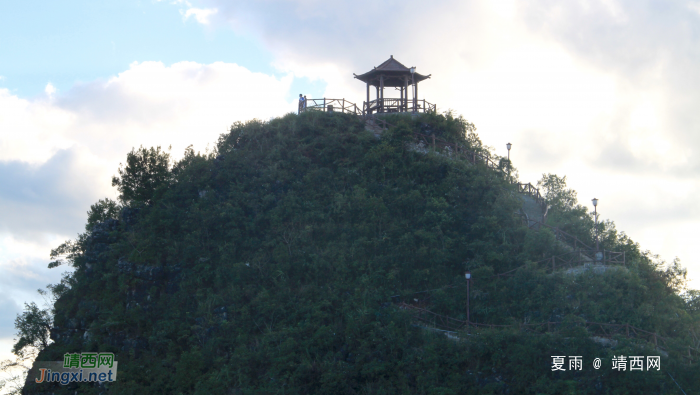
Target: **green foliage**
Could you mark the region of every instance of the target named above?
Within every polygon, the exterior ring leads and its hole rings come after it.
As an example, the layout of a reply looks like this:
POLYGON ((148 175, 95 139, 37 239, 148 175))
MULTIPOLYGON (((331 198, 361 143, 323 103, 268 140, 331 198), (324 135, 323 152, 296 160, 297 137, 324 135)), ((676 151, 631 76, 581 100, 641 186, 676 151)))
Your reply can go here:
POLYGON ((700 290, 689 290, 685 295, 685 299, 687 304, 688 310, 692 312, 700 312, 700 290))
MULTIPOLYGON (((677 294, 683 275, 681 266, 663 267, 609 222, 601 226, 602 241, 612 249, 625 249, 630 265, 603 273, 550 273, 535 262, 563 249, 550 231, 529 231, 514 214, 522 204, 504 174, 442 153, 411 148, 413 133, 433 135, 487 154, 471 123, 452 115, 426 114, 420 117, 386 117, 395 126, 376 137, 357 116, 308 112, 276 119, 233 124, 209 156, 189 149, 170 169, 167 156, 158 149, 131 151, 117 181, 122 206, 102 200, 91 208, 86 233, 54 250, 52 262, 68 262, 76 269, 59 290, 55 308, 55 342, 43 351, 39 360, 61 360, 63 353, 88 350, 116 352, 120 379, 106 388, 111 393, 191 393, 198 394, 309 393, 460 394, 495 393, 639 393, 668 390, 673 383, 662 374, 623 375, 607 369, 561 373, 551 371, 551 355, 583 355, 587 365, 595 356, 609 360, 614 353, 657 355, 642 342, 620 339, 615 351, 595 343, 581 321, 628 323, 671 339, 663 366, 673 370, 686 388, 699 390, 697 373, 682 362, 683 346, 699 319, 692 292, 686 301, 677 294), (556 323, 563 328, 557 335, 511 330, 482 330, 455 341, 438 332, 417 326, 408 313, 392 305, 391 300, 410 301, 447 316, 465 320, 466 291, 463 270, 472 271, 471 319, 483 324, 556 323), (511 278, 493 276, 520 267, 511 278)), ((575 202, 575 193, 567 190, 564 178, 548 175, 542 185, 553 208, 550 220, 590 240, 593 228, 591 217, 575 202)), ((74 387, 42 386, 41 391, 97 393, 99 388, 81 384, 74 387)))
POLYGON ((661 271, 661 275, 662 279, 666 284, 667 288, 671 290, 675 294, 679 294, 686 290, 687 280, 687 269, 681 266, 680 259, 676 257, 671 264, 668 265, 665 270, 661 271))
MULTIPOLYGON (((79 241, 68 240, 60 245, 56 248, 51 250, 50 257, 51 261, 48 265, 49 268, 54 268, 59 266, 65 263, 64 258, 71 262, 80 257, 84 251, 80 247, 79 241)), ((79 240, 81 239, 79 236, 79 240)))
POLYGON ((560 211, 569 211, 575 208, 578 204, 576 192, 567 188, 566 181, 566 176, 560 177, 554 174, 543 174, 542 179, 537 182, 537 186, 541 188, 544 192, 544 196, 548 204, 553 208, 560 211))
MULTIPOLYGON (((594 218, 588 212, 587 208, 578 203, 576 191, 567 188, 566 181, 566 176, 560 177, 554 174, 543 174, 542 178, 537 182, 537 186, 544 192, 544 197, 547 204, 549 206, 547 220, 548 225, 555 226, 573 235, 592 246, 595 244, 595 223, 594 218)), ((602 228, 599 223, 599 233, 602 228)))
POLYGON ((101 199, 91 207, 87 214, 88 214, 86 229, 89 232, 96 224, 105 222, 109 219, 117 219, 120 211, 121 207, 118 203, 108 198, 101 199))
POLYGON ((15 327, 18 331, 19 338, 13 346, 12 352, 18 356, 22 357, 28 348, 32 348, 42 350, 48 346, 49 342, 49 331, 52 325, 52 318, 49 311, 40 309, 33 301, 29 304, 25 303, 25 310, 15 319, 15 327))
MULTIPOLYGON (((128 154, 125 168, 120 167, 118 171, 119 175, 112 178, 112 185, 117 187, 120 194, 119 198, 122 203, 127 204, 138 202, 146 203, 147 204, 162 194, 169 184, 171 180, 170 163, 170 155, 163 151, 162 152, 160 147, 148 149, 141 147, 137 150, 133 150, 128 154)), ((106 207, 108 210, 113 207, 106 207)), ((105 207, 97 207, 101 209, 105 207)))

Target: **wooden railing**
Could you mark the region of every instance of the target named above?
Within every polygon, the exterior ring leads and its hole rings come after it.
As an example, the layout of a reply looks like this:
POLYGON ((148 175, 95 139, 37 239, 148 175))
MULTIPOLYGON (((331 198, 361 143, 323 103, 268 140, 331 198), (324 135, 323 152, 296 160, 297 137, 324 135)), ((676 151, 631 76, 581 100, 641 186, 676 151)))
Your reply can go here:
POLYGON ((531 196, 536 202, 538 204, 543 207, 544 211, 546 203, 544 198, 541 194, 538 187, 537 188, 530 183, 525 184, 518 182, 512 183, 517 186, 518 192, 527 195, 531 196))
POLYGON ((416 112, 436 112, 436 104, 430 103, 424 99, 416 100, 411 99, 389 98, 382 99, 377 99, 367 102, 363 102, 363 114, 368 115, 379 113, 392 113, 407 112, 411 113, 416 112))
POLYGON ((625 265, 625 252, 619 252, 606 250, 584 249, 578 249, 578 250, 555 256, 545 260, 540 261, 537 263, 547 262, 551 259, 552 267, 552 271, 564 268, 573 268, 585 264, 616 265, 625 265))
POLYGON ((555 227, 541 223, 535 220, 527 219, 527 225, 529 229, 538 230, 542 228, 548 228, 554 233, 556 240, 562 241, 570 245, 575 249, 582 248, 586 250, 593 250, 593 248, 580 240, 575 236, 568 233, 562 230, 557 227, 555 227))
MULTIPOLYGON (((440 138, 436 138, 434 135, 430 136, 418 133, 413 133, 417 140, 427 146, 431 146, 435 149, 445 150, 450 154, 455 154, 466 159, 473 164, 483 164, 492 169, 505 173, 508 169, 503 169, 492 159, 489 156, 469 150, 456 144, 448 142, 440 138)), ((534 199, 537 204, 541 206, 543 211, 546 211, 546 203, 544 198, 538 188, 529 183, 526 184, 515 181, 511 181, 513 185, 516 185, 518 193, 530 196, 534 199)))
POLYGON ((433 135, 427 135, 419 133, 414 133, 414 135, 420 143, 422 143, 427 147, 431 147, 434 149, 440 149, 448 151, 448 154, 454 154, 464 158, 473 164, 483 164, 492 169, 497 170, 501 170, 498 164, 487 155, 472 151, 460 146, 460 145, 448 142, 440 138, 438 138, 433 135))
POLYGON ((528 226, 532 229, 549 228, 554 234, 556 239, 564 242, 570 245, 575 249, 579 248, 583 248, 589 250, 593 250, 592 246, 589 246, 583 242, 575 236, 568 233, 556 227, 540 223, 536 221, 537 222, 536 226, 528 226))
MULTIPOLYGON (((604 250, 593 250, 580 249, 575 251, 553 256, 533 263, 538 264, 546 264, 548 269, 554 272, 561 269, 570 269, 587 264, 606 265, 626 265, 626 261, 625 252, 619 252, 604 250)), ((520 269, 527 265, 522 265, 511 270, 494 275, 493 277, 506 277, 513 276, 520 269)))
POLYGON ((629 338, 635 338, 647 341, 660 349, 665 350, 659 343, 662 343, 665 347, 667 339, 653 332, 646 331, 628 324, 615 324, 585 321, 579 323, 571 322, 545 322, 532 324, 528 323, 507 325, 499 324, 489 324, 463 321, 455 318, 438 314, 423 308, 404 303, 401 303, 397 306, 401 309, 410 311, 414 319, 415 319, 438 328, 450 331, 455 331, 471 329, 503 329, 508 328, 525 330, 535 332, 557 332, 563 329, 569 329, 575 327, 584 327, 591 335, 606 338, 611 338, 616 335, 622 335, 629 338))
POLYGON ((323 98, 319 99, 306 99, 306 107, 301 111, 311 111, 338 112, 356 115, 362 115, 361 109, 354 103, 350 102, 345 99, 338 99, 323 98))
POLYGON ((363 103, 363 107, 361 110, 355 103, 342 99, 321 98, 319 99, 307 99, 305 108, 301 111, 342 112, 357 115, 371 115, 377 113, 419 112, 436 112, 436 105, 428 102, 423 99, 416 101, 416 107, 412 106, 414 101, 410 100, 406 103, 400 99, 392 98, 379 99, 363 103))

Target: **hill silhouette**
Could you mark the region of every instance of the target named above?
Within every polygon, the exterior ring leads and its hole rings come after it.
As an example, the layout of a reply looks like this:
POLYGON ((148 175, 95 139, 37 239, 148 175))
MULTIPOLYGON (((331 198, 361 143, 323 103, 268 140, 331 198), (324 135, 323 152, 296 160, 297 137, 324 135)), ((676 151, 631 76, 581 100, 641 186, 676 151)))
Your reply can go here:
MULTIPOLYGON (((470 152, 489 157, 472 124, 453 114, 385 117, 392 126, 384 130, 353 115, 309 112, 261 122, 236 123, 219 139, 213 152, 201 155, 188 148, 182 160, 172 163, 168 153, 156 148, 133 150, 112 182, 120 191, 120 201, 101 200, 90 208, 85 233, 54 250, 52 266, 71 265, 75 271, 50 288, 56 298, 50 334, 53 342, 41 350, 37 361, 62 361, 65 353, 93 351, 113 352, 119 362, 119 380, 105 385, 34 383, 30 374, 23 393, 206 394, 407 394, 673 393, 678 389, 669 372, 687 393, 700 392, 700 373, 692 345, 700 323, 697 298, 681 296, 685 273, 677 261, 668 268, 608 222, 600 224, 601 248, 625 253, 625 263, 600 270, 553 268, 543 261, 573 251, 556 233, 558 229, 593 246, 594 221, 562 178, 549 174, 540 181, 552 229, 523 221, 523 204, 530 213, 533 203, 514 186, 517 173, 504 158, 494 158, 493 167, 476 163, 452 152, 422 144, 415 135, 433 136, 470 152), (661 371, 613 371, 610 361, 619 355, 661 356, 661 371), (449 333, 435 316, 421 319, 418 309, 463 322, 466 318, 466 269, 472 273, 470 321, 483 326, 453 328, 449 333), (611 330, 607 338, 587 322, 628 325, 655 335, 658 339, 611 330), (583 370, 552 371, 553 356, 582 356, 583 370), (592 368, 594 357, 602 360, 601 370, 592 368), (548 329, 524 324, 556 323, 548 329)), ((29 335, 20 338, 17 349, 33 344, 29 335)))

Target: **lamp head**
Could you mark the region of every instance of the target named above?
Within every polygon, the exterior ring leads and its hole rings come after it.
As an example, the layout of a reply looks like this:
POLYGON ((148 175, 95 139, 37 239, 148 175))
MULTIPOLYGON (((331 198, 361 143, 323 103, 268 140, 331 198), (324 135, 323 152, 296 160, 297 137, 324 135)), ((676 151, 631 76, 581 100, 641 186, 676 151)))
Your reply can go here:
POLYGON ((414 74, 416 69, 416 67, 411 67, 410 70, 411 74, 414 74))
POLYGON ((598 199, 597 198, 593 198, 592 201, 594 207, 596 207, 598 202, 598 199))
POLYGON ((506 146, 507 146, 507 150, 510 151, 512 146, 512 145, 511 143, 507 143, 506 146))
POLYGON ((465 277, 468 281, 469 280, 471 279, 471 275, 469 271, 466 271, 465 273, 465 277))

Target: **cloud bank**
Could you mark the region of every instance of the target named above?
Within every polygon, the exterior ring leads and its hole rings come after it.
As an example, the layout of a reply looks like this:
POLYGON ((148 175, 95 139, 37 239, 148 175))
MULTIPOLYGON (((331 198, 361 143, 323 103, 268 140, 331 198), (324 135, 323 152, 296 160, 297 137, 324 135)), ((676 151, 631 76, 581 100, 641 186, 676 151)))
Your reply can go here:
POLYGON ((116 192, 111 186, 111 178, 132 147, 147 146, 171 147, 175 159, 192 143, 196 150, 205 151, 234 121, 245 121, 253 118, 266 119, 296 110, 295 103, 286 101, 292 76, 278 78, 248 70, 235 64, 182 62, 167 66, 157 62, 136 62, 129 69, 107 80, 79 83, 66 92, 58 92, 49 84, 44 96, 29 100, 12 95, 7 89, 0 90, 0 273, 0 338, 11 336, 15 316, 25 301, 43 302, 34 291, 60 279, 60 269, 47 270, 50 249, 82 232, 90 205, 104 197, 115 198, 116 192))

